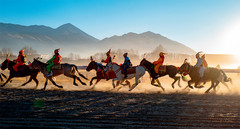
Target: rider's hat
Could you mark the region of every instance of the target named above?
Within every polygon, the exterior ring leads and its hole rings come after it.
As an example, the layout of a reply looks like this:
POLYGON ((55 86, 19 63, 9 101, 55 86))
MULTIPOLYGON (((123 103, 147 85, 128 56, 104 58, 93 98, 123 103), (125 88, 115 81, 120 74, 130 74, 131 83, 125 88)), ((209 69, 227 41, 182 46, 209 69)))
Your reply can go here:
POLYGON ((111 51, 111 49, 109 49, 109 51, 105 54, 109 55, 111 51))
POLYGON ((124 53, 123 56, 127 56, 128 54, 129 53, 124 53))
POLYGON ((196 57, 200 57, 202 52, 203 51, 201 51, 197 53, 196 56, 196 57))
POLYGON ((92 56, 90 56, 90 60, 93 61, 94 61, 92 56))
POLYGON ((166 53, 162 52, 160 52, 159 55, 160 56, 166 55, 166 53))
POLYGON ((59 53, 60 48, 56 49, 55 48, 54 53, 59 53))
POLYGON ((19 53, 21 55, 23 55, 24 51, 25 50, 20 50, 19 53))

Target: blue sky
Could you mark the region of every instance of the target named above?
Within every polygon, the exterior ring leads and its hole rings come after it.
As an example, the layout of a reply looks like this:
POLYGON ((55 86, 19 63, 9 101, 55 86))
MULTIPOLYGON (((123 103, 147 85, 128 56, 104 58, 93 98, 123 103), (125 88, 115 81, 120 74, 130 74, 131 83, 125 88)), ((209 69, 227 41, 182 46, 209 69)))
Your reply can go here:
POLYGON ((101 39, 115 35, 121 35, 129 32, 140 33, 147 31, 158 33, 171 39, 182 43, 192 48, 196 51, 203 51, 207 53, 237 54, 240 49, 234 48, 240 41, 239 36, 234 33, 240 33, 240 0, 0 0, 0 22, 5 23, 9 23, 25 25, 45 25, 55 28, 66 23, 71 23, 87 33, 99 39, 101 39), (233 32, 236 36, 231 36, 233 32), (230 43, 228 38, 232 39, 230 43), (234 28, 238 28, 239 25, 239 29, 232 29, 234 28))

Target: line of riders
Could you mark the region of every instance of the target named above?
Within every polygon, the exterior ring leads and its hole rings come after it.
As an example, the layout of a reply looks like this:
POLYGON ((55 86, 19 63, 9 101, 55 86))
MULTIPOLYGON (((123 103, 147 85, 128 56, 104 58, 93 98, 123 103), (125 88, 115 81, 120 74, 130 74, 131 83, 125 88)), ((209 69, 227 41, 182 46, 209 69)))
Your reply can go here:
MULTIPOLYGON (((52 76, 53 74, 52 70, 50 69, 55 65, 57 65, 61 63, 61 56, 59 53, 60 48, 54 50, 54 54, 52 58, 47 61, 48 66, 47 64, 46 68, 48 72, 48 77, 52 76)), ((199 52, 196 54, 197 62, 195 66, 196 67, 199 69, 199 74, 202 81, 204 71, 208 66, 208 65, 205 59, 205 54, 201 55, 202 52, 199 52)), ((27 62, 26 55, 24 55, 24 50, 20 50, 19 53, 18 58, 13 61, 16 63, 13 67, 13 69, 17 72, 19 71, 18 68, 20 66, 26 65, 26 60, 27 62)), ((158 69, 163 65, 166 53, 161 52, 160 51, 158 60, 157 60, 153 62, 154 66, 154 69, 156 77, 160 75, 158 74, 160 70, 158 69)), ((127 78, 127 69, 131 67, 132 65, 132 64, 129 57, 128 58, 128 53, 124 53, 123 55, 124 59, 124 63, 121 66, 122 69, 123 67, 124 78, 127 78)), ((111 64, 115 57, 115 55, 112 59, 111 53, 111 49, 109 49, 109 50, 106 54, 107 58, 106 59, 101 61, 102 63, 106 63, 106 67, 111 61, 111 64)), ((107 81, 108 80, 110 79, 109 74, 108 72, 104 72, 104 67, 101 63, 97 63, 98 67, 99 66, 97 71, 100 72, 100 71, 104 73, 106 77, 107 81)), ((31 64, 27 65, 31 68, 31 64)), ((93 61, 92 57, 91 56, 91 61, 93 61)))
MULTIPOLYGON (((38 85, 38 81, 36 80, 37 74, 41 71, 44 75, 46 79, 45 85, 44 89, 45 89, 48 81, 49 80, 58 87, 63 87, 57 85, 52 79, 52 77, 63 74, 74 79, 74 85, 77 85, 75 81, 76 79, 80 81, 83 85, 87 85, 79 79, 75 74, 75 71, 77 71, 81 77, 87 80, 88 79, 78 72, 76 65, 70 64, 64 63, 66 64, 61 64, 61 56, 59 53, 60 48, 54 50, 54 54, 52 58, 47 61, 47 63, 44 63, 34 58, 34 62, 30 63, 28 66, 26 64, 26 55, 24 55, 24 50, 20 50, 17 60, 13 60, 12 67, 12 73, 10 69, 10 75, 8 79, 2 86, 3 86, 14 77, 21 77, 31 75, 31 78, 24 85, 28 83, 33 79, 38 85), (38 68, 40 69, 33 74, 31 73, 27 73, 23 67, 27 67, 29 69, 34 69, 38 68), (57 65, 61 67, 58 71, 51 68, 57 65), (27 75, 20 75, 21 71, 22 72, 27 75)), ((175 75, 181 70, 182 65, 179 70, 176 66, 170 65, 163 65, 166 53, 160 51, 158 60, 157 60, 152 63, 148 61, 144 58, 140 64, 141 68, 135 67, 134 72, 128 73, 128 69, 133 68, 129 57, 127 52, 123 54, 124 59, 124 63, 120 65, 120 70, 124 76, 123 78, 119 77, 118 76, 118 80, 123 80, 128 78, 128 76, 133 76, 130 74, 134 74, 135 78, 135 87, 138 83, 138 79, 145 74, 145 70, 149 72, 149 73, 152 78, 151 84, 153 84, 155 80, 159 77, 167 75, 174 79, 172 86, 174 89, 174 83, 178 80, 180 87, 180 77, 175 75), (139 73, 139 75, 136 74, 139 73)), ((204 78, 204 71, 207 69, 208 65, 205 59, 205 54, 202 54, 202 52, 198 52, 196 55, 197 62, 195 66, 194 66, 196 74, 198 74, 198 78, 199 78, 195 84, 196 86, 199 82, 203 82, 207 79, 204 78)), ((109 70, 103 70, 106 69, 101 63, 94 62, 92 56, 90 61, 96 63, 97 66, 96 69, 97 73, 102 73, 105 80, 113 79, 113 86, 115 87, 114 83, 114 79, 108 74, 113 71, 109 70)), ((106 63, 106 66, 114 64, 113 59, 114 61, 115 56, 111 57, 111 49, 109 49, 106 54, 107 58, 101 61, 102 63, 106 63)), ((3 70, 9 67, 9 58, 2 63, 2 64, 5 62, 5 68, 3 68, 3 65, 1 67, 3 70)), ((191 68, 186 71, 181 73, 183 75, 189 74, 191 68)), ((227 77, 224 72, 225 80, 227 80, 227 77)), ((188 85, 190 88, 191 79, 188 85)), ((116 73, 114 70, 115 74, 119 73, 118 69, 116 73)), ((216 83, 219 83, 219 81, 215 79, 216 83)), ((158 80, 157 81, 161 87, 162 87, 158 80)), ((187 67, 192 67, 187 65, 186 65, 187 67)), ((183 68, 184 71, 187 68, 183 68)), ((221 74, 221 71, 217 73, 221 74)), ((93 77, 90 83, 92 83, 93 77)), ((214 83, 212 79, 212 82, 214 83)))

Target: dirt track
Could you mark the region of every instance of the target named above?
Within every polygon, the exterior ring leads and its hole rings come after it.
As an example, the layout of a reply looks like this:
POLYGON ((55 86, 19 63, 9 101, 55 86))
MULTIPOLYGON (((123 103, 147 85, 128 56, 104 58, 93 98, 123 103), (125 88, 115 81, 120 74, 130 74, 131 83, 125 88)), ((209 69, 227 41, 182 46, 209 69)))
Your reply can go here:
POLYGON ((8 89, 1 88, 0 105, 0 127, 3 128, 240 128, 240 96, 234 96, 208 95, 186 94, 140 94, 118 93, 105 92, 87 91, 47 91, 24 89, 8 89), (41 108, 34 108, 33 103, 36 98, 40 98, 45 100, 45 106, 41 108))

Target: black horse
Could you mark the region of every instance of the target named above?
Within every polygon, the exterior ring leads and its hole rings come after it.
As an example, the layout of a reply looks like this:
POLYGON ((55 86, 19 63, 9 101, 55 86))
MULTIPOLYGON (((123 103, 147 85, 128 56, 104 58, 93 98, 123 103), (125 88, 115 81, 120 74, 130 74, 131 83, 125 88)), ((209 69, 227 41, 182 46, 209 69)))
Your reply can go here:
POLYGON ((188 87, 192 89, 194 88, 190 85, 193 83, 195 83, 195 88, 201 88, 204 86, 199 86, 197 85, 201 82, 204 82, 211 81, 211 87, 204 93, 208 93, 213 87, 215 91, 216 85, 217 87, 220 82, 222 82, 225 86, 229 87, 223 83, 231 81, 231 78, 228 78, 224 72, 223 70, 216 68, 206 68, 204 72, 204 75, 202 79, 200 78, 199 69, 200 68, 190 65, 191 64, 187 62, 183 62, 185 63, 180 67, 179 72, 180 70, 180 74, 184 73, 189 75, 191 79, 191 80, 188 81, 188 87))
POLYGON ((36 59, 34 59, 34 61, 32 63, 32 67, 36 69, 39 69, 43 74, 46 79, 44 88, 42 89, 45 90, 46 88, 46 86, 48 82, 49 79, 53 84, 59 88, 63 88, 63 87, 56 84, 52 78, 52 77, 57 76, 63 74, 66 76, 74 79, 73 83, 75 86, 79 86, 78 85, 76 82, 76 78, 82 85, 86 85, 86 83, 82 82, 79 77, 78 78, 75 74, 76 70, 79 75, 80 76, 87 80, 88 80, 87 78, 80 73, 79 72, 76 65, 72 64, 66 64, 68 63, 63 64, 60 64, 60 68, 56 69, 52 69, 53 73, 53 75, 49 77, 48 76, 48 72, 46 68, 46 66, 49 64, 40 61, 36 59))
POLYGON ((30 69, 27 65, 19 66, 18 69, 19 69, 17 73, 13 68, 13 67, 16 63, 8 59, 6 59, 2 64, 1 69, 4 70, 8 68, 10 70, 10 74, 7 80, 4 84, 1 85, 1 87, 5 86, 12 78, 17 77, 23 77, 30 76, 30 79, 25 83, 21 85, 24 86, 28 83, 32 81, 32 78, 36 83, 36 88, 37 88, 39 81, 38 83, 37 76, 40 71, 36 69, 30 69))
POLYGON ((140 63, 141 66, 145 67, 145 68, 148 72, 150 75, 152 79, 151 84, 155 86, 159 86, 160 87, 164 90, 164 89, 161 85, 157 78, 160 77, 162 77, 166 75, 170 75, 168 76, 174 79, 174 82, 172 84, 172 88, 174 88, 174 84, 175 84, 177 80, 178 82, 179 87, 181 87, 180 82, 181 77, 180 76, 176 76, 179 71, 177 67, 173 65, 166 65, 166 72, 159 72, 157 75, 156 72, 154 70, 154 64, 148 61, 144 58, 140 63), (156 79, 159 85, 154 84, 154 82, 156 79))

